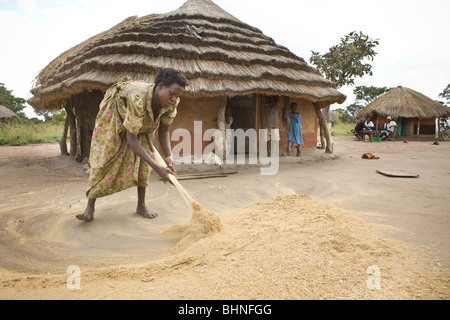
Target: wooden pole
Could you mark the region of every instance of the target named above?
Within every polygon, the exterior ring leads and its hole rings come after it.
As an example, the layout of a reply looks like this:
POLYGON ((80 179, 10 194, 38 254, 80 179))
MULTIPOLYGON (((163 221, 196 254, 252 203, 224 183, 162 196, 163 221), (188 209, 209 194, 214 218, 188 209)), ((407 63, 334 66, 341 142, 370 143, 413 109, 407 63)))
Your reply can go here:
POLYGON ((419 138, 420 130, 420 125, 421 121, 422 120, 418 119, 417 134, 417 138, 419 138))
POLYGON ((66 116, 68 120, 69 124, 70 136, 70 148, 69 155, 72 156, 76 156, 77 148, 77 144, 76 125, 76 121, 75 116, 73 110, 73 96, 68 103, 67 107, 65 107, 66 112, 66 116))
POLYGON ((326 141, 326 144, 325 153, 330 153, 332 155, 333 151, 330 132, 329 132, 327 124, 324 118, 318 103, 313 101, 313 105, 317 116, 318 116, 319 120, 319 124, 321 128, 321 133, 322 131, 326 141))
POLYGON ((290 126, 290 116, 289 118, 290 110, 290 98, 286 96, 284 98, 284 111, 283 109, 284 115, 286 128, 287 142, 286 154, 289 155, 291 151, 289 140, 290 126))
POLYGON ((256 94, 255 103, 255 129, 257 133, 257 137, 256 139, 257 143, 256 148, 257 153, 259 153, 259 130, 261 127, 261 116, 260 112, 261 106, 261 96, 260 94, 256 94))
MULTIPOLYGON (((69 123, 69 121, 66 113, 65 121, 64 125, 63 134, 60 143, 60 147, 61 155, 69 155, 67 148, 67 138, 69 123)), ((67 101, 65 103, 64 101, 63 107, 65 110, 67 101)))
POLYGON ((227 97, 225 96, 220 97, 220 98, 218 114, 217 118, 218 122, 218 128, 219 130, 222 134, 223 139, 222 140, 222 153, 221 157, 223 160, 224 165, 227 155, 226 148, 227 150, 226 131, 226 125, 225 114, 227 102, 227 97))

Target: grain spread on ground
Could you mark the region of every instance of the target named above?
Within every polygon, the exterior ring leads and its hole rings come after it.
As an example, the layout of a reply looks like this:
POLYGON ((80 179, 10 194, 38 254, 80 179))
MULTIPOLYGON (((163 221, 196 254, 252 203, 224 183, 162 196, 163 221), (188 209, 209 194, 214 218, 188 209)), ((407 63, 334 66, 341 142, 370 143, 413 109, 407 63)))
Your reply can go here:
POLYGON ((266 202, 259 202, 233 212, 220 214, 221 229, 215 219, 208 221, 213 215, 206 215, 208 223, 200 223, 195 216, 184 230, 182 241, 189 238, 174 254, 162 259, 138 265, 110 267, 100 269, 82 270, 81 290, 69 291, 66 286, 67 275, 32 275, 1 272, 0 294, 1 298, 90 299, 438 299, 449 299, 449 273, 422 264, 426 257, 426 252, 414 244, 386 238, 386 227, 375 225, 360 218, 354 213, 337 208, 331 204, 321 203, 306 195, 288 195, 278 197, 266 202))

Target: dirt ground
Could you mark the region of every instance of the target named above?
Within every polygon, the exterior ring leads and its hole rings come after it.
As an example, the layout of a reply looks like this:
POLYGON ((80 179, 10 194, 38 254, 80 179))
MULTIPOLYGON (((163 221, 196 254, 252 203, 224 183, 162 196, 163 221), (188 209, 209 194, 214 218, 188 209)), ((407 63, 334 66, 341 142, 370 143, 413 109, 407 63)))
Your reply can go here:
POLYGON ((450 299, 450 293, 450 209, 448 197, 450 190, 450 142, 419 141, 365 142, 354 141, 353 137, 334 137, 334 155, 327 155, 321 150, 305 150, 300 158, 293 156, 281 156, 279 173, 274 176, 261 176, 259 165, 233 165, 224 169, 214 165, 181 165, 177 167, 180 175, 198 172, 237 172, 221 178, 186 180, 180 182, 199 203, 219 216, 224 230, 185 245, 181 251, 177 245, 183 236, 173 237, 163 233, 173 225, 188 225, 192 214, 176 189, 169 184, 165 185, 153 174, 147 194, 147 205, 160 214, 156 220, 147 220, 136 214, 136 190, 132 189, 98 200, 94 223, 76 221, 75 215, 83 211, 86 204, 85 193, 87 182, 86 165, 79 165, 72 158, 60 155, 58 144, 49 144, 14 147, 0 145, 0 299, 450 299), (420 178, 394 178, 378 174, 376 170, 410 172, 420 178), (368 152, 378 156, 379 160, 367 160, 360 157, 368 152), (67 269, 77 265, 79 272, 69 275, 67 269), (80 280, 80 288, 68 284, 75 279, 80 280), (374 279, 369 270, 378 270, 378 278, 374 279))

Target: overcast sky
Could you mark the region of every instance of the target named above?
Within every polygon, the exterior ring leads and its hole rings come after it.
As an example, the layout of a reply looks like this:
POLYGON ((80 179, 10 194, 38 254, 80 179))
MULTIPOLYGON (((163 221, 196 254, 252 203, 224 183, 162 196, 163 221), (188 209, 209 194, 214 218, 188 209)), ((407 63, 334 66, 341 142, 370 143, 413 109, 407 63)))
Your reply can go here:
MULTIPOLYGON (((360 31, 374 39, 379 39, 380 44, 376 49, 377 55, 372 63, 374 75, 356 79, 355 86, 361 85, 381 87, 391 87, 404 86, 420 92, 433 99, 439 100, 438 96, 450 82, 450 0, 379 0, 375 1, 353 0, 212 0, 219 6, 238 19, 259 29, 278 43, 309 62, 312 50, 324 53, 350 31, 360 31)), ((30 89, 37 74, 62 52, 134 15, 141 16, 153 13, 165 13, 179 8, 186 0, 155 1, 149 0, 0 0, 0 21, 1 39, 0 62, 0 80, 15 96, 27 99, 31 97, 30 89)), ((354 102, 353 87, 344 87, 339 90, 349 97, 342 105, 333 105, 332 108, 345 107, 354 102)))

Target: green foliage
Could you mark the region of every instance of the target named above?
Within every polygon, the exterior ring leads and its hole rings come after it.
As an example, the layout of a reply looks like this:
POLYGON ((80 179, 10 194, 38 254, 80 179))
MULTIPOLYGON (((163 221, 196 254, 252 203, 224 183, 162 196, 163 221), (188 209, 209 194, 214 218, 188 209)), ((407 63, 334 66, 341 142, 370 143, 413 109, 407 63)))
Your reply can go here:
POLYGON ((379 43, 378 39, 374 40, 360 32, 352 32, 340 39, 340 43, 330 48, 328 52, 322 55, 317 52, 312 51, 310 62, 315 65, 325 76, 328 79, 335 82, 338 88, 348 85, 354 85, 354 77, 362 77, 367 74, 372 75, 372 66, 364 61, 367 60, 373 61, 376 53, 374 49, 379 43))
MULTIPOLYGON (((28 119, 26 115, 23 110, 26 106, 26 99, 16 97, 12 94, 12 90, 8 90, 4 84, 0 82, 0 104, 8 108, 17 114, 21 118, 20 122, 24 124, 35 123, 35 124, 44 122, 37 118, 28 119)), ((64 121, 66 114, 64 110, 58 111, 53 112, 41 109, 37 109, 33 108, 35 113, 39 116, 43 117, 45 122, 50 122, 59 123, 64 121)))
POLYGON ((61 138, 64 126, 64 123, 53 124, 55 123, 43 123, 35 124, 30 119, 26 124, 22 123, 11 126, 7 125, 1 128, 0 129, 0 145, 21 145, 43 143, 50 143, 57 142, 61 138))
POLYGON ((42 109, 38 109, 34 108, 33 109, 36 114, 36 115, 40 116, 44 118, 44 122, 48 122, 52 120, 52 113, 50 111, 42 109))
POLYGON ((393 88, 384 87, 364 86, 357 86, 353 91, 356 97, 356 102, 354 103, 363 103, 364 107, 370 103, 381 95, 393 88))
POLYGON ((442 104, 450 105, 450 83, 443 91, 443 92, 439 94, 439 97, 446 99, 447 101, 448 102, 442 104))
POLYGON ((347 107, 347 110, 351 116, 354 122, 357 113, 363 109, 365 107, 356 103, 353 103, 347 107))
POLYGON ((66 116, 66 112, 67 111, 64 110, 54 113, 53 114, 51 121, 56 124, 63 123, 65 120, 66 116))
POLYGON ((353 118, 349 113, 348 111, 342 108, 337 108, 339 109, 334 110, 335 113, 338 117, 341 122, 346 123, 353 123, 354 119, 353 118))
POLYGON ((25 115, 22 111, 26 106, 25 107, 26 100, 22 98, 15 97, 12 93, 12 90, 8 90, 5 86, 4 83, 0 83, 0 104, 16 113, 19 117, 24 117, 25 115))

